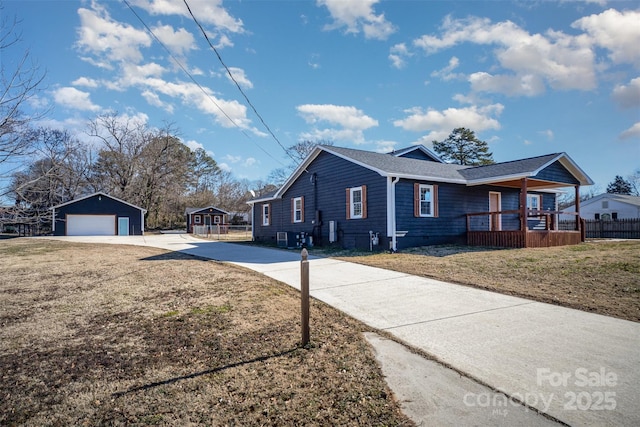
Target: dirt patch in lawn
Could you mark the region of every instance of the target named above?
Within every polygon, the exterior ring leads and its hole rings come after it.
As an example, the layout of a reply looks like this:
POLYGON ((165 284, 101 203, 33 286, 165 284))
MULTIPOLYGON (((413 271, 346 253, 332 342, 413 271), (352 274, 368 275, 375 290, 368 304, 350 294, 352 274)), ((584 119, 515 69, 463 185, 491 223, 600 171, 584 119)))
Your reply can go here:
POLYGON ((311 308, 312 346, 300 349, 299 293, 292 288, 255 273, 221 263, 146 247, 94 245, 31 239, 4 240, 0 250, 0 425, 331 425, 411 425, 389 393, 372 352, 361 333, 366 327, 314 299, 311 308))
POLYGON ((634 321, 640 321, 640 241, 592 241, 578 245, 550 248, 520 249, 506 249, 476 248, 464 246, 430 246, 405 250, 395 254, 385 253, 371 254, 348 252, 324 252, 323 254, 358 263, 481 288, 512 295, 634 321))

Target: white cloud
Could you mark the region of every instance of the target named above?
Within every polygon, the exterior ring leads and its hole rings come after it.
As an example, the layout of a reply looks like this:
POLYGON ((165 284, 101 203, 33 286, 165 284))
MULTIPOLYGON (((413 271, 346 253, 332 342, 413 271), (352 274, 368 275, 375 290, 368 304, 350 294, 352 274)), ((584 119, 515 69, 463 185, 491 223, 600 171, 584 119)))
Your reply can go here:
POLYGON ((640 138, 640 122, 637 122, 628 129, 621 133, 619 136, 620 139, 625 139, 640 138))
POLYGON ((364 130, 378 126, 378 121, 368 116, 358 109, 351 106, 340 106, 328 104, 319 105, 313 104, 307 104, 296 107, 299 113, 308 124, 315 125, 313 129, 300 135, 300 138, 304 140, 325 140, 351 142, 357 144, 362 144, 366 142, 364 136, 364 130), (326 123, 329 127, 320 129, 315 126, 321 123, 326 123))
POLYGON ((392 152, 397 144, 397 142, 393 141, 376 141, 375 144, 376 147, 374 151, 378 152, 379 153, 387 153, 392 152))
POLYGON ((166 47, 175 55, 184 56, 188 51, 197 49, 196 48, 194 37, 192 34, 183 28, 178 29, 177 32, 171 25, 160 25, 151 29, 155 35, 162 43, 166 47))
POLYGON ((139 48, 151 46, 151 38, 145 31, 137 29, 129 25, 112 20, 107 11, 101 7, 93 4, 94 10, 82 8, 78 9, 81 25, 77 30, 78 38, 76 45, 81 52, 88 53, 96 57, 86 57, 82 58, 98 66, 105 68, 112 68, 111 61, 119 62, 124 61, 138 63, 144 58, 139 48))
POLYGON ((548 140, 553 140, 554 138, 554 133, 552 130, 548 129, 547 130, 539 131, 538 133, 544 136, 548 140))
POLYGON ((640 11, 636 10, 619 11, 614 9, 609 9, 599 14, 595 14, 579 19, 572 24, 572 27, 584 30, 589 36, 593 44, 604 48, 608 50, 610 59, 615 63, 626 63, 635 64, 636 67, 640 67, 640 51, 639 47, 640 41, 640 11))
POLYGON ((595 56, 589 39, 583 35, 572 36, 556 31, 549 30, 544 34, 531 34, 510 21, 493 23, 487 18, 471 17, 463 19, 453 19, 447 16, 443 22, 440 36, 425 35, 413 41, 414 45, 424 50, 427 55, 465 43, 495 46, 494 54, 504 72, 492 75, 487 73, 475 73, 474 82, 477 90, 492 91, 513 95, 535 95, 542 92, 542 81, 554 89, 568 90, 572 89, 590 90, 595 87, 596 81, 594 60, 595 56))
POLYGON ((99 106, 91 102, 89 93, 81 91, 73 87, 63 87, 53 91, 53 96, 56 103, 69 108, 85 111, 91 111, 95 112, 100 110, 99 106))
POLYGON ((161 100, 158 94, 149 90, 143 90, 141 95, 149 104, 160 108, 164 110, 170 114, 173 114, 175 108, 169 103, 167 103, 161 100))
POLYGON ((395 27, 385 19, 384 13, 376 15, 373 6, 380 0, 317 0, 318 6, 326 6, 334 20, 332 24, 325 26, 325 29, 330 30, 346 27, 345 32, 348 34, 356 34, 363 32, 366 39, 373 39, 386 40, 390 35, 396 31, 395 27))
POLYGON ((70 83, 74 86, 81 86, 91 88, 95 88, 99 86, 99 84, 97 80, 85 77, 81 77, 70 83))
POLYGON ((447 66, 439 70, 433 71, 431 74, 432 77, 440 77, 442 80, 447 81, 463 77, 463 75, 454 73, 452 72, 459 66, 460 62, 456 56, 451 57, 447 66))
POLYGON ((391 62, 393 67, 400 69, 406 67, 406 59, 414 55, 410 52, 405 43, 400 43, 395 45, 390 48, 390 53, 388 57, 391 62))
POLYGON ((334 125, 339 125, 345 128, 363 130, 373 127, 378 126, 378 121, 368 116, 358 109, 352 106, 340 106, 329 104, 307 104, 296 107, 307 123, 313 124, 324 121, 334 125))
POLYGON ((226 172, 232 172, 232 167, 228 164, 224 162, 220 162, 218 163, 217 163, 219 168, 223 171, 226 172))
POLYGON ((440 111, 433 109, 424 110, 418 107, 405 110, 407 117, 393 122, 394 126, 407 130, 417 132, 429 132, 422 140, 426 142, 443 139, 447 137, 453 129, 460 127, 466 127, 472 129, 476 132, 480 132, 486 130, 499 130, 501 126, 496 117, 500 115, 504 108, 502 104, 492 104, 485 106, 473 106, 462 108, 450 108, 440 111))
POLYGON ((629 108, 640 107, 640 77, 630 80, 629 85, 617 85, 613 90, 612 97, 618 106, 622 108, 629 108))
MULTIPOLYGON (((253 88, 253 84, 247 77, 244 70, 240 68, 234 67, 228 67, 235 80, 242 88, 249 89, 253 88)), ((228 73, 227 74, 225 70, 225 74, 228 80, 231 81, 231 78, 228 73)))
MULTIPOLYGON (((191 10, 198 21, 202 23, 214 25, 218 29, 228 31, 234 33, 242 33, 244 30, 242 20, 233 18, 229 13, 222 5, 222 0, 211 0, 201 1, 197 1, 189 2, 191 10)), ((183 1, 179 0, 132 0, 131 3, 145 10, 152 15, 177 15, 186 17, 192 19, 183 1)))
POLYGON ((476 92, 482 92, 501 93, 510 96, 535 96, 545 92, 545 84, 539 76, 529 74, 520 76, 510 75, 494 75, 484 72, 478 72, 472 74, 468 77, 472 90, 476 92))
POLYGON ((251 157, 248 158, 244 160, 246 161, 243 162, 243 166, 248 167, 250 167, 257 163, 257 161, 255 158, 251 157))

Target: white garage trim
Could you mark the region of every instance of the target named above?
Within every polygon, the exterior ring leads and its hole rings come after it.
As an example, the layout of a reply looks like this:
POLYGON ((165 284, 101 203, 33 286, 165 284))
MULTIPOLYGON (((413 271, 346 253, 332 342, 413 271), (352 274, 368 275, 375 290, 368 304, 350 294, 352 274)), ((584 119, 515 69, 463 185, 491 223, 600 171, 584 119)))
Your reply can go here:
POLYGON ((86 215, 68 214, 66 217, 66 235, 70 236, 107 235, 116 235, 116 215, 86 215))

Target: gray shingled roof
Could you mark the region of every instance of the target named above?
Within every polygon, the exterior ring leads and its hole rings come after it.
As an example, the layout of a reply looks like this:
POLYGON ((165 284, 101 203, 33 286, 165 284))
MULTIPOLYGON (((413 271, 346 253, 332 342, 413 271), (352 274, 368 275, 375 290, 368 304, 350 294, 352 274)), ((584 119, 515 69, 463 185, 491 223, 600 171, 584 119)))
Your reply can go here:
POLYGON ((561 152, 552 154, 519 160, 504 162, 481 166, 470 167, 460 172, 466 179, 471 180, 485 179, 497 177, 528 174, 536 171, 548 163, 561 156, 561 152))
POLYGON ((469 166, 428 161, 397 156, 389 153, 381 153, 341 147, 318 145, 314 150, 305 160, 283 186, 273 194, 265 194, 250 201, 250 203, 279 197, 297 178, 307 166, 311 162, 323 151, 360 165, 376 172, 383 176, 390 176, 411 179, 468 184, 489 181, 536 175, 539 170, 555 160, 564 159, 569 162, 576 173, 580 174, 587 183, 592 183, 589 177, 584 174, 565 153, 557 153, 536 157, 481 166, 469 166))
POLYGON ((399 157, 393 155, 353 149, 331 146, 327 146, 322 148, 329 153, 333 153, 375 170, 384 175, 393 175, 428 178, 436 178, 441 180, 465 182, 465 178, 461 175, 459 171, 469 167, 460 165, 433 162, 409 158, 399 157))

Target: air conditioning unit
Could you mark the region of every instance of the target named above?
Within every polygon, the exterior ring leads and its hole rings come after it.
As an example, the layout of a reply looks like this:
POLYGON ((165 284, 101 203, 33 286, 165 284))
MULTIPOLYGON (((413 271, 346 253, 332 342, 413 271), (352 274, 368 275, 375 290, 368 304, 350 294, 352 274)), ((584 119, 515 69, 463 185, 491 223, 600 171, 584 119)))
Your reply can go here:
POLYGON ((287 248, 288 246, 288 233, 286 232, 277 232, 277 246, 280 247, 287 248))

